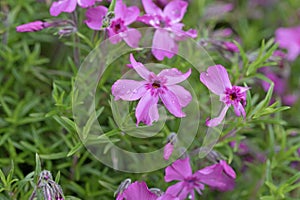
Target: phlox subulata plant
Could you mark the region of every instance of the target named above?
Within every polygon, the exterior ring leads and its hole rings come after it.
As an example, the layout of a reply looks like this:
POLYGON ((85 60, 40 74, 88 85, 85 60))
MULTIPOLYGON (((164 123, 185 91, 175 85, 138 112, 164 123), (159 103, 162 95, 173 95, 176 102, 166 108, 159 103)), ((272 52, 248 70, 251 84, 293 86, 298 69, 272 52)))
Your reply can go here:
POLYGON ((139 1, 119 0, 40 0, 16 1, 8 0, 0 3, 0 35, 1 39, 0 60, 0 148, 0 199, 114 199, 121 200, 250 199, 275 200, 280 199, 298 199, 300 195, 300 144, 299 127, 300 44, 299 13, 300 3, 295 1, 232 1, 144 0, 139 1))

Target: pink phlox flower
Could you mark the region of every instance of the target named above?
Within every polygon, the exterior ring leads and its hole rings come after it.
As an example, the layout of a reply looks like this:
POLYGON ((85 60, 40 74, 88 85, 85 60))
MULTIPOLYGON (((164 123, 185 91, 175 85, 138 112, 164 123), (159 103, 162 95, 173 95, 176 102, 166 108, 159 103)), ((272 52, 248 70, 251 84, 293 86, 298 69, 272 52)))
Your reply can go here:
POLYGON ((50 23, 41 21, 35 21, 33 22, 32 22, 20 25, 16 27, 16 31, 19 32, 30 32, 39 31, 46 28, 50 27, 51 25, 50 23))
POLYGON ((203 193, 200 191, 204 189, 204 185, 196 174, 197 173, 193 174, 191 169, 189 157, 185 157, 187 158, 176 160, 172 165, 167 167, 165 170, 165 181, 168 182, 176 180, 179 181, 179 182, 167 188, 166 193, 166 194, 170 194, 177 197, 181 200, 187 199, 185 198, 189 196, 190 196, 192 200, 196 199, 195 198, 195 195, 194 190, 196 190, 199 194, 203 193))
POLYGON ((145 182, 137 182, 137 181, 127 186, 129 187, 122 192, 118 194, 116 200, 155 200, 158 198, 157 195, 156 195, 149 190, 145 182))
POLYGON ((201 195, 204 188, 205 184, 213 188, 217 189, 221 191, 225 191, 233 189, 235 183, 234 182, 236 175, 234 171, 225 161, 221 160, 220 163, 209 166, 197 171, 193 174, 190 164, 189 157, 177 160, 172 165, 167 167, 165 171, 165 181, 168 182, 178 180, 179 182, 167 188, 166 194, 171 194, 177 197, 182 200, 189 196, 190 199, 194 200, 195 196, 194 189, 201 195))
MULTIPOLYGON (((141 37, 141 34, 137 29, 127 27, 132 23, 135 22, 140 13, 139 8, 135 6, 127 7, 121 0, 117 0, 115 7, 114 14, 114 18, 110 20, 110 25, 106 29, 108 32, 109 38, 112 43, 115 44, 123 40, 131 47, 135 48, 138 47, 138 43, 141 37)), ((99 7, 89 8, 86 13, 86 18, 85 22, 90 29, 97 30, 102 30, 102 21, 106 15, 108 11, 107 7, 101 6, 97 6, 99 7)))
MULTIPOLYGON (((60 13, 65 12, 71 13, 72 12, 76 9, 77 4, 81 7, 85 8, 90 6, 94 5, 94 4, 96 0, 59 0, 60 1, 53 2, 50 8, 50 15, 54 16, 58 16, 60 13)), ((97 0, 98 1, 100 0, 97 0)))
POLYGON ((196 172, 198 179, 200 179, 202 183, 207 185, 211 187, 212 188, 222 191, 226 191, 231 190, 234 188, 235 184, 236 174, 234 170, 223 160, 222 159, 219 163, 206 167, 196 172))
POLYGON ((246 113, 244 107, 246 103, 246 91, 250 88, 246 87, 236 86, 232 86, 232 85, 229 79, 228 74, 225 68, 221 65, 216 65, 214 66, 210 66, 207 70, 207 72, 202 72, 200 75, 200 81, 212 92, 220 97, 220 101, 222 101, 225 105, 218 117, 206 121, 206 126, 213 127, 219 125, 225 117, 227 111, 232 104, 236 115, 245 117, 246 113))
POLYGON ((300 26, 296 27, 286 28, 278 28, 275 33, 275 38, 276 42, 278 42, 280 48, 287 49, 287 59, 291 61, 295 60, 300 53, 300 26))
POLYGON ((164 57, 171 58, 178 52, 178 48, 177 41, 183 40, 187 37, 195 38, 197 35, 197 31, 193 29, 186 31, 182 30, 184 24, 180 23, 187 9, 188 3, 184 1, 180 0, 175 0, 170 2, 165 6, 163 10, 156 5, 152 0, 142 0, 143 5, 146 13, 145 15, 138 18, 138 20, 155 28, 156 28, 153 39, 152 44, 152 52, 155 57, 159 60, 163 60, 164 57))
POLYGON ((140 81, 124 79, 121 79, 115 82, 112 87, 112 93, 116 100, 121 99, 127 101, 134 101, 140 99, 135 111, 135 115, 137 120, 137 126, 141 121, 147 125, 152 125, 152 121, 157 121, 159 118, 158 108, 157 106, 159 98, 170 113, 177 117, 185 117, 185 113, 182 111, 182 107, 187 106, 192 99, 191 93, 181 86, 176 84, 181 82, 185 80, 189 77, 191 73, 191 68, 185 74, 181 73, 178 69, 174 68, 170 69, 164 69, 157 75, 147 69, 142 63, 136 62, 132 54, 130 54, 130 60, 133 68, 144 80, 140 81))

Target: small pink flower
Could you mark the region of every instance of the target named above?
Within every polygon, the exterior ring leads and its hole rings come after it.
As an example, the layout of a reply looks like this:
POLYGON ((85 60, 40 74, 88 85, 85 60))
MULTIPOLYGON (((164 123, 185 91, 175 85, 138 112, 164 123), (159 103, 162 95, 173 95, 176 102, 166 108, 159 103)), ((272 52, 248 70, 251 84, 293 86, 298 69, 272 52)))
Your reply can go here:
POLYGON ((280 28, 276 30, 275 35, 275 40, 279 43, 279 47, 286 49, 287 49, 288 53, 287 54, 287 59, 291 61, 295 60, 300 53, 300 26, 296 27, 286 28, 280 28))
POLYGON ((130 184, 127 189, 126 189, 122 192, 118 194, 116 200, 156 200, 158 197, 153 193, 149 190, 145 182, 135 182, 131 184, 130 184))
POLYGON ((165 181, 168 182, 178 180, 179 182, 171 186, 166 190, 166 194, 171 194, 181 199, 185 199, 190 195, 192 200, 195 200, 195 196, 194 189, 200 194, 202 194, 201 190, 204 190, 204 186, 205 184, 213 188, 223 191, 232 190, 234 187, 234 179, 237 177, 234 171, 225 161, 221 160, 220 163, 209 166, 197 171, 193 175, 189 160, 189 157, 177 160, 172 165, 167 167, 165 171, 165 181))
POLYGON ((122 79, 115 82, 112 87, 112 93, 116 100, 121 99, 127 101, 134 101, 140 99, 140 100, 136 108, 135 114, 137 121, 137 126, 141 121, 147 125, 152 125, 152 121, 157 121, 159 118, 157 103, 160 98, 170 113, 177 117, 185 117, 185 113, 182 111, 182 107, 184 107, 188 105, 192 98, 191 94, 185 89, 181 86, 176 84, 181 82, 187 79, 191 73, 191 69, 183 75, 177 68, 167 69, 163 70, 157 75, 147 69, 142 63, 136 62, 132 54, 130 54, 130 59, 133 69, 145 80, 141 81, 122 79))
POLYGON ((38 21, 34 21, 34 22, 27 23, 22 25, 17 26, 16 29, 17 32, 30 32, 39 31, 43 29, 47 28, 51 26, 51 24, 47 22, 38 21))
POLYGON ((176 42, 185 39, 186 37, 190 37, 195 38, 197 35, 197 31, 192 29, 185 31, 182 30, 184 24, 180 23, 186 11, 188 4, 187 2, 180 0, 175 0, 170 2, 165 6, 163 10, 156 5, 152 0, 142 0, 143 5, 146 12, 144 16, 139 17, 138 20, 151 26, 156 28, 153 39, 152 44, 152 53, 158 60, 162 60, 166 57, 171 58, 178 52, 178 46, 176 42))
POLYGON ((206 126, 213 127, 219 125, 225 117, 227 111, 232 104, 236 115, 245 117, 246 115, 244 108, 246 101, 246 91, 250 88, 246 87, 236 86, 232 86, 227 73, 226 69, 221 65, 216 65, 214 66, 210 66, 207 70, 207 72, 202 72, 200 75, 200 81, 212 92, 220 97, 220 101, 222 101, 225 105, 218 117, 206 121, 206 126))
MULTIPOLYGON (((139 15, 139 8, 135 6, 127 7, 121 0, 117 0, 114 12, 115 15, 113 19, 111 19, 110 24, 106 29, 108 31, 109 39, 113 44, 115 44, 123 40, 131 47, 135 48, 138 47, 138 43, 141 37, 141 35, 139 31, 133 28, 127 27, 136 20, 139 15)), ((97 6, 99 7, 89 8, 86 13, 86 18, 85 22, 89 28, 96 30, 102 30, 102 20, 106 15, 108 11, 107 7, 101 6, 97 6)))
POLYGON ((70 13, 74 11, 76 8, 77 3, 79 6, 85 8, 94 5, 94 4, 96 0, 60 0, 56 2, 53 2, 50 8, 50 15, 54 16, 58 16, 61 12, 66 12, 70 13))

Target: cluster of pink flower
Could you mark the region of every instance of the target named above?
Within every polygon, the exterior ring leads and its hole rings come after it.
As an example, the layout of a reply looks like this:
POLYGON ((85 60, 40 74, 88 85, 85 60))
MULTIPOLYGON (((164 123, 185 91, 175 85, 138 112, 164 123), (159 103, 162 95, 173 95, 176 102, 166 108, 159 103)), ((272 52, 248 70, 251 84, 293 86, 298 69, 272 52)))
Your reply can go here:
POLYGON ((226 191, 234 189, 236 175, 234 171, 224 160, 220 160, 219 163, 206 167, 193 173, 190 164, 189 156, 176 161, 170 166, 165 169, 165 176, 164 178, 166 182, 179 181, 179 182, 167 188, 166 192, 157 192, 157 190, 149 189, 148 188, 145 182, 137 182, 125 184, 121 184, 117 192, 117 200, 124 200, 122 199, 131 200, 141 199, 148 200, 183 200, 187 198, 194 200, 195 198, 195 190, 201 195, 205 185, 207 185, 214 189, 221 191, 226 191))

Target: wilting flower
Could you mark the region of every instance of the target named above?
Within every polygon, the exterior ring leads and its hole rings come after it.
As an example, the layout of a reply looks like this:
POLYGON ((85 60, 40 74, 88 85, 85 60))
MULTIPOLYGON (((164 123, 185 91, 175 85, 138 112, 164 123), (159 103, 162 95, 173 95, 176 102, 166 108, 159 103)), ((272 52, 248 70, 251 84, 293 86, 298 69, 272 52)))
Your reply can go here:
POLYGON ((178 69, 174 68, 170 69, 164 69, 157 75, 147 69, 142 63, 136 62, 132 54, 130 54, 130 59, 133 69, 145 80, 140 81, 124 79, 119 80, 114 83, 112 87, 112 93, 116 100, 121 99, 127 101, 134 101, 140 99, 140 100, 136 108, 135 114, 137 121, 137 126, 141 121, 147 125, 152 125, 152 121, 157 121, 159 118, 158 108, 157 106, 159 98, 166 107, 170 113, 177 117, 185 117, 185 113, 182 111, 182 107, 184 107, 188 105, 192 98, 191 94, 187 90, 181 86, 176 84, 181 82, 188 78, 191 73, 191 68, 185 74, 181 73, 178 69))
POLYGON ((51 26, 51 23, 40 21, 35 21, 33 22, 32 22, 20 25, 16 27, 16 31, 19 32, 30 32, 39 31, 43 29, 47 28, 51 26))
POLYGON ((296 27, 286 28, 280 28, 276 30, 275 35, 275 40, 279 43, 279 47, 286 49, 287 49, 288 53, 287 54, 287 59, 291 61, 295 60, 300 53, 300 26, 296 27))
MULTIPOLYGON (((122 0, 117 0, 115 7, 114 13, 114 17, 110 21, 106 29, 108 32, 109 38, 112 43, 115 44, 119 42, 123 39, 129 46, 134 48, 138 47, 138 43, 141 37, 141 35, 139 31, 133 28, 127 27, 136 20, 139 15, 139 8, 135 6, 127 7, 123 4, 122 0)), ((86 18, 85 22, 89 28, 96 30, 101 30, 103 25, 103 20, 107 14, 108 10, 105 6, 97 6, 99 7, 89 8, 86 13, 86 18)))
POLYGON ((53 2, 50 8, 50 14, 53 16, 57 16, 62 12, 66 12, 70 13, 74 11, 76 8, 77 4, 81 7, 85 8, 90 6, 94 5, 94 4, 96 0, 60 0, 56 2, 53 2))
POLYGON ((38 190, 41 190, 44 197, 44 199, 51 200, 64 200, 64 197, 63 192, 61 188, 53 179, 51 172, 46 170, 43 170, 40 174, 37 185, 36 186, 34 190, 29 199, 29 200, 33 200, 37 195, 38 190))
POLYGON ((217 65, 211 66, 207 69, 207 72, 202 72, 200 75, 200 81, 212 92, 220 97, 220 101, 222 101, 225 105, 218 117, 211 119, 206 121, 206 125, 210 127, 216 126, 220 124, 224 118, 228 109, 232 105, 237 116, 241 116, 245 117, 246 115, 244 108, 246 101, 246 91, 250 88, 246 87, 236 86, 232 86, 227 73, 226 69, 221 65, 217 65))
POLYGON ((187 2, 179 0, 175 0, 170 2, 165 6, 163 10, 158 7, 152 0, 142 0, 143 5, 146 12, 144 16, 139 17, 138 20, 149 25, 153 26, 156 30, 153 37, 152 46, 152 53, 158 60, 162 60, 166 57, 171 58, 178 52, 178 46, 176 42, 185 39, 186 37, 190 37, 195 38, 197 34, 196 30, 191 29, 186 32, 182 30, 184 24, 180 23, 186 11, 188 4, 187 2))
POLYGON ((118 194, 116 200, 155 200, 158 198, 157 195, 156 195, 149 190, 145 182, 135 182, 131 184, 125 189, 125 190, 118 194))
POLYGON ((229 190, 233 189, 234 185, 234 180, 236 177, 235 173, 231 167, 224 161, 221 160, 220 163, 209 166, 202 169, 198 171, 193 174, 192 171, 189 160, 189 157, 185 157, 187 158, 176 160, 172 165, 167 167, 165 171, 165 181, 168 182, 178 180, 179 182, 171 186, 166 190, 166 194, 171 194, 177 197, 181 200, 185 200, 188 195, 193 200, 195 199, 195 195, 194 190, 196 190, 201 196, 205 184, 213 188, 223 191, 229 190))

